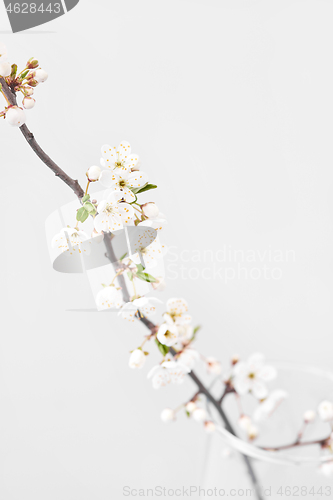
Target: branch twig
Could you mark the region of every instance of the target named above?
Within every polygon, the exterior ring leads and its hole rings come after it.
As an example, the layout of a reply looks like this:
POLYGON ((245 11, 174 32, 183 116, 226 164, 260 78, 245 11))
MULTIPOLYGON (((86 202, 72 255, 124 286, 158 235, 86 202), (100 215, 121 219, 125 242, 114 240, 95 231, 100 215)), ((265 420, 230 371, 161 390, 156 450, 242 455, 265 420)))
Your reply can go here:
MULTIPOLYGON (((79 183, 78 180, 75 180, 70 177, 47 155, 39 145, 33 135, 28 128, 26 124, 23 124, 20 128, 23 135, 27 141, 29 145, 40 159, 52 170, 57 177, 58 177, 70 187, 79 199, 80 199, 84 196, 84 192, 79 183)), ((0 82, 2 86, 2 91, 12 106, 17 106, 16 95, 12 91, 8 85, 4 78, 0 77, 0 82)))
MULTIPOLYGON (((192 370, 188 375, 198 387, 198 392, 205 395, 206 397, 215 408, 219 414, 226 428, 232 435, 236 436, 236 433, 233 428, 221 406, 219 401, 216 400, 210 392, 204 385, 198 377, 192 370)), ((258 500, 263 500, 259 483, 252 465, 251 460, 248 456, 241 454, 255 490, 258 500)), ((104 235, 104 240, 108 256, 116 271, 119 266, 119 263, 113 249, 111 239, 112 237, 107 234, 104 235)), ((156 325, 149 320, 142 312, 135 317, 140 321, 154 334, 156 331, 156 325)), ((130 298, 123 275, 119 275, 117 278, 122 290, 123 298, 125 302, 129 302, 130 298)), ((170 353, 174 356, 178 353, 172 348, 170 348, 170 353)))

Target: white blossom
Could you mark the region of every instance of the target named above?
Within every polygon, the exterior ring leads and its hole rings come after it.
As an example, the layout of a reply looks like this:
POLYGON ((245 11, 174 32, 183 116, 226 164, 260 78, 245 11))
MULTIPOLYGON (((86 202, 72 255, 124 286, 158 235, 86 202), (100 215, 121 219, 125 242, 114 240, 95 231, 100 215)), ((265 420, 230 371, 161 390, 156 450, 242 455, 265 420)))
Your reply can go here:
POLYGON ((147 204, 142 205, 142 208, 144 215, 150 219, 155 219, 157 218, 159 214, 159 210, 156 204, 152 202, 145 203, 147 204))
POLYGON ((116 173, 122 176, 122 173, 125 171, 129 172, 133 169, 134 170, 139 160, 139 156, 131 153, 131 148, 130 144, 126 141, 122 141, 118 146, 118 147, 106 145, 103 145, 101 149, 102 155, 103 157, 101 162, 102 166, 103 166, 116 173))
POLYGON ((41 69, 37 69, 33 74, 33 78, 39 83, 43 83, 44 82, 48 79, 48 75, 47 72, 41 69))
POLYGON ((21 108, 17 106, 11 106, 6 112, 6 119, 10 125, 20 127, 24 124, 26 120, 26 116, 24 110, 21 108))
POLYGON ((255 425, 251 424, 247 429, 247 436, 249 440, 253 440, 256 439, 259 433, 259 430, 255 425))
POLYGON ((86 245, 82 245, 85 241, 89 240, 89 236, 83 231, 81 231, 76 228, 66 227, 61 230, 52 240, 51 244, 53 248, 57 248, 64 252, 69 251, 70 255, 71 254, 76 251, 80 252, 87 252, 87 248, 86 245))
POLYGON ((123 319, 128 320, 134 322, 135 315, 139 315, 139 311, 146 316, 151 316, 156 314, 156 306, 163 302, 158 299, 154 297, 141 297, 130 302, 126 303, 122 308, 119 314, 123 319))
POLYGON ((306 410, 303 415, 303 419, 305 423, 312 423, 316 418, 316 412, 312 410, 306 410))
POLYGON ((162 323, 159 328, 157 335, 157 338, 160 343, 167 346, 171 346, 175 345, 178 340, 178 330, 176 326, 174 325, 169 325, 165 323, 162 323))
POLYGON ((222 369, 221 366, 220 362, 213 357, 207 357, 205 360, 207 367, 207 371, 212 374, 218 375, 221 374, 222 369))
POLYGON ((167 224, 167 220, 164 218, 159 218, 161 217, 154 219, 146 219, 138 224, 138 226, 145 226, 150 227, 154 229, 158 232, 162 231, 166 224, 167 224))
POLYGON ((185 407, 186 411, 191 414, 197 407, 195 402, 191 401, 189 402, 185 405, 185 407))
POLYGON ((247 415, 243 414, 243 416, 242 414, 238 420, 238 424, 241 429, 247 431, 247 430, 252 423, 251 418, 247 415))
POLYGON ((98 309, 102 310, 103 309, 119 309, 122 305, 123 301, 121 291, 114 286, 107 286, 100 290, 95 298, 98 309))
POLYGON ((104 187, 110 188, 116 191, 122 191, 122 197, 125 201, 130 203, 135 201, 136 198, 131 188, 143 187, 146 182, 146 175, 142 172, 138 171, 132 172, 129 170, 122 169, 121 172, 117 173, 111 170, 103 170, 100 176, 99 180, 104 187))
POLYGON ((322 401, 318 407, 318 414, 321 419, 326 422, 330 422, 333 421, 333 403, 325 400, 326 401, 322 401))
POLYGON ((22 103, 24 108, 27 109, 32 109, 35 105, 36 102, 34 98, 27 96, 23 99, 22 103))
POLYGON ((204 408, 197 408, 192 412, 192 416, 194 420, 198 422, 202 422, 206 420, 207 418, 207 414, 204 408))
POLYGON ((98 181, 99 178, 101 173, 101 168, 97 166, 92 166, 87 170, 86 175, 89 181, 92 182, 98 181))
POLYGON ((288 395, 286 391, 278 389, 271 392, 265 400, 261 402, 254 412, 253 419, 255 422, 259 422, 265 420, 275 411, 282 401, 286 399, 288 395))
POLYGON ((94 217, 94 225, 97 232, 108 231, 115 231, 123 228, 123 224, 127 224, 133 216, 134 211, 132 206, 126 203, 120 202, 119 201, 120 196, 119 191, 108 193, 107 198, 103 200, 98 204, 97 209, 98 214, 94 217))
POLYGON ((169 408, 165 408, 161 413, 161 420, 165 423, 176 420, 175 419, 175 411, 169 408))
POLYGON ((133 242, 133 254, 131 258, 135 264, 140 264, 142 259, 143 259, 145 266, 151 268, 157 266, 164 253, 165 248, 155 237, 156 233, 152 234, 152 232, 148 227, 144 234, 139 234, 137 241, 133 242))
POLYGON ((207 433, 212 433, 214 432, 216 428, 215 424, 211 421, 206 421, 204 424, 204 428, 207 433))
POLYGON ((196 362, 199 358, 199 354, 195 349, 191 348, 185 348, 178 357, 179 361, 184 364, 191 370, 193 369, 196 362))
POLYGON ((10 63, 2 59, 1 57, 0 62, 0 76, 5 77, 6 77, 10 76, 11 72, 11 67, 10 63))
POLYGON ((165 386, 171 383, 179 384, 183 382, 185 374, 189 373, 189 369, 184 365, 177 361, 171 361, 167 360, 156 366, 151 369, 146 378, 152 378, 152 382, 153 388, 157 389, 160 387, 165 386))
POLYGON ((129 367, 133 369, 138 368, 142 368, 145 362, 146 358, 146 357, 142 350, 140 349, 136 349, 131 353, 129 361, 129 367))
POLYGON ((276 368, 264 365, 264 356, 258 353, 253 355, 245 362, 240 361, 233 367, 232 374, 234 387, 238 394, 243 395, 250 392, 258 399, 263 399, 267 397, 268 391, 265 382, 272 380, 276 377, 276 368))

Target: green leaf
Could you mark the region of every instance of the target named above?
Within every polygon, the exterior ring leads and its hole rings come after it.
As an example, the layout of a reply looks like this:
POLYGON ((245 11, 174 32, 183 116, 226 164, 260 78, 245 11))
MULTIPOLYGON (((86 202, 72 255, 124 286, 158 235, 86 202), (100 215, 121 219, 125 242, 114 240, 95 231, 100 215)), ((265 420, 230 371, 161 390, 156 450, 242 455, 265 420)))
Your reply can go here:
POLYGON ((23 72, 19 78, 21 80, 22 80, 26 77, 29 72, 29 70, 27 70, 23 72))
POLYGON ((96 210, 94 206, 91 202, 85 202, 83 206, 85 209, 89 214, 93 214, 96 213, 96 210))
POLYGON ((13 79, 16 77, 17 71, 17 66, 16 64, 12 64, 11 67, 11 73, 10 78, 13 79))
POLYGON ((136 265, 138 272, 143 272, 145 268, 142 264, 138 264, 136 265))
POLYGON ((156 340, 155 338, 155 341, 157 345, 158 348, 164 357, 169 351, 169 347, 165 345, 160 343, 157 338, 156 340))
POLYGON ((189 413, 186 409, 185 412, 188 418, 191 416, 190 411, 189 413))
POLYGON ((90 194, 85 194, 87 195, 83 196, 82 201, 82 203, 84 203, 90 199, 90 194))
POLYGON ((126 257, 127 253, 127 252, 121 256, 119 260, 120 261, 121 261, 126 257))
POLYGON ((127 275, 130 281, 134 280, 133 279, 133 274, 130 270, 129 272, 128 270, 127 275))
POLYGON ((157 280, 151 275, 147 273, 142 272, 138 272, 137 274, 136 272, 136 277, 144 281, 149 282, 156 282, 157 280))
POLYGON ((201 326, 199 325, 195 327, 194 327, 193 331, 193 335, 192 336, 191 341, 195 340, 197 332, 201 329, 201 326))
POLYGON ((133 188, 132 190, 134 193, 135 194, 141 193, 149 190, 157 188, 157 185, 146 183, 144 186, 136 188, 133 188))
POLYGON ((86 210, 85 207, 80 207, 82 208, 78 209, 76 216, 76 219, 81 222, 83 222, 88 218, 89 214, 86 210))

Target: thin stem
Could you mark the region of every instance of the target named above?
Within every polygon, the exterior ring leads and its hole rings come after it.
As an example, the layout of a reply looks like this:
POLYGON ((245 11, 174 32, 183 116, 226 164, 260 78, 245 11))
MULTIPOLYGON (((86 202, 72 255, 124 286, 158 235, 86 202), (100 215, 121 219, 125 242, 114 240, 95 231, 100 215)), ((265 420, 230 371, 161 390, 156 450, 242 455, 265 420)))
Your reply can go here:
MULTIPOLYGON (((79 180, 74 180, 65 173, 43 150, 39 145, 33 135, 24 123, 20 128, 23 135, 27 141, 29 145, 36 154, 43 162, 49 168, 53 171, 55 175, 68 185, 74 192, 79 199, 80 199, 84 196, 84 192, 78 181, 79 180)), ((0 77, 0 82, 2 86, 2 92, 10 104, 10 105, 17 106, 16 95, 12 91, 8 85, 4 78, 0 77)))
POLYGON ((328 436, 327 438, 309 441, 301 441, 297 440, 292 443, 276 447, 262 447, 260 448, 266 451, 278 451, 290 449, 294 447, 307 446, 318 445, 323 446, 327 443, 330 438, 330 436, 328 436))
MULTIPOLYGON (((204 394, 210 403, 214 406, 222 420, 228 432, 235 436, 237 435, 233 428, 219 402, 213 396, 210 392, 204 385, 195 373, 192 370, 188 375, 197 386, 198 388, 198 393, 204 394)), ((261 493, 261 488, 252 465, 251 459, 247 455, 242 455, 245 464, 257 496, 257 500, 263 500, 263 497, 261 493)), ((104 239, 108 257, 116 270, 119 265, 112 246, 111 238, 106 232, 104 239)), ((150 330, 152 334, 157 332, 157 326, 153 323, 144 315, 140 311, 140 314, 135 316, 150 330)), ((124 278, 121 274, 118 278, 122 291, 124 301, 127 303, 130 299, 124 278)), ((171 347, 169 352, 174 356, 178 353, 171 347)))

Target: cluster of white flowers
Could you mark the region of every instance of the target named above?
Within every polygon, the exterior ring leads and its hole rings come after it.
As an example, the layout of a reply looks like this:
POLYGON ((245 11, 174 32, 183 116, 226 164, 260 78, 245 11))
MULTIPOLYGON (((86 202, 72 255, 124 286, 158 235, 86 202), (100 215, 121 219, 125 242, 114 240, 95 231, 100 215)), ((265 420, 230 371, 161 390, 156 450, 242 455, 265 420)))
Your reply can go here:
MULTIPOLYGON (((34 58, 30 58, 27 63, 25 68, 18 74, 17 64, 10 64, 7 59, 7 48, 0 42, 0 77, 4 78, 6 82, 12 91, 21 93, 23 97, 22 102, 22 107, 16 106, 7 101, 7 105, 4 110, 0 115, 5 117, 7 121, 10 125, 20 127, 26 122, 26 117, 24 109, 28 110, 34 108, 36 101, 32 96, 34 93, 34 89, 38 84, 47 81, 48 75, 44 70, 39 67, 38 61, 34 58)), ((2 87, 0 89, 4 96, 4 93, 2 87)))

